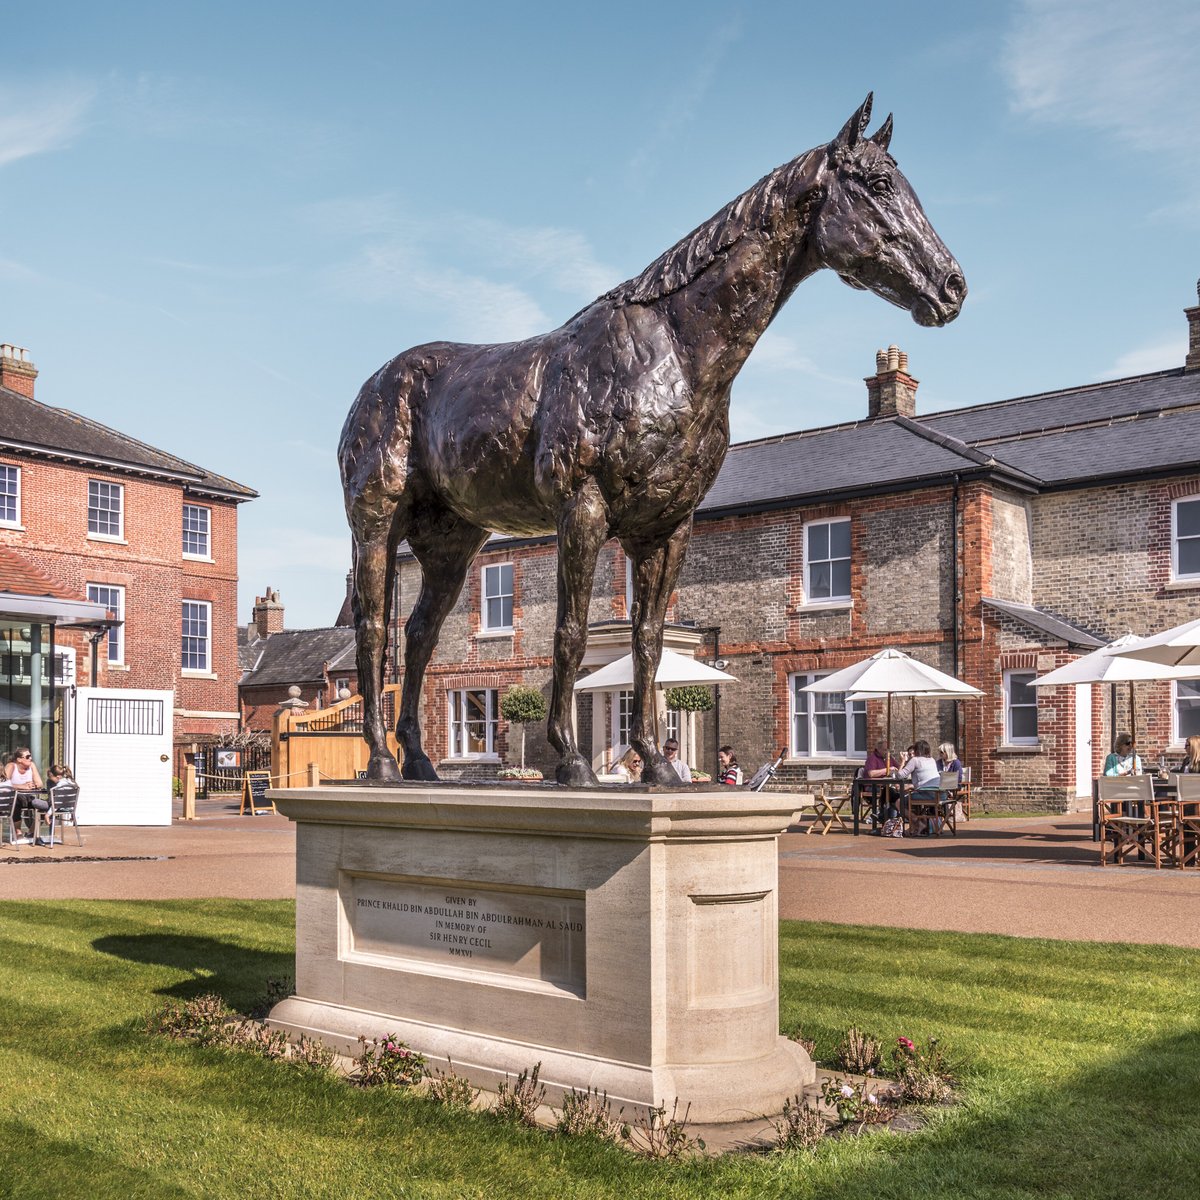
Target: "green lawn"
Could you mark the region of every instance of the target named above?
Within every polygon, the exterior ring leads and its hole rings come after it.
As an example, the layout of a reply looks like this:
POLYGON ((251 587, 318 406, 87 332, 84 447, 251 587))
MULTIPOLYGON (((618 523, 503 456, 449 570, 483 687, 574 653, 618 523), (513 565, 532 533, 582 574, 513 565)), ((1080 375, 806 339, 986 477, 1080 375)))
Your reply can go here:
POLYGON ((826 1057, 851 1022, 887 1038, 936 1036, 968 1065, 962 1100, 913 1137, 878 1135, 826 1142, 814 1155, 735 1157, 671 1166, 642 1162, 621 1150, 507 1128, 481 1115, 453 1115, 418 1097, 357 1090, 282 1064, 147 1036, 144 1017, 170 1000, 215 991, 237 1008, 258 1000, 268 977, 291 974, 292 905, 280 902, 193 901, 152 903, 9 902, 0 921, 0 1197, 403 1197, 407 1198, 598 1197, 809 1197, 883 1200, 893 1197, 1196 1197, 1200 1189, 1200 954, 1182 950, 784 923, 781 962, 782 1027, 800 1023, 826 1057))

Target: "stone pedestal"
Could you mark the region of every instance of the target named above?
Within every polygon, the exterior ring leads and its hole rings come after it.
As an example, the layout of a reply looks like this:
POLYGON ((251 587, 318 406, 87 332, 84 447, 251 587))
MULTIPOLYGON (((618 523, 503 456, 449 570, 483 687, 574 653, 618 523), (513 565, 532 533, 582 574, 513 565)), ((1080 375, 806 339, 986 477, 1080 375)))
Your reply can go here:
POLYGON ((297 994, 276 1006, 268 1019, 274 1027, 319 1038, 344 1052, 357 1050, 357 1037, 395 1034, 444 1069, 448 1057, 457 1071, 490 1088, 538 1062, 552 1102, 567 1088, 603 1090, 618 1107, 690 1102, 693 1122, 735 1121, 774 1112, 816 1075, 808 1055, 778 1034, 777 838, 797 809, 794 796, 736 791, 579 791, 409 785, 397 788, 349 787, 275 790, 268 794, 297 827, 297 994))

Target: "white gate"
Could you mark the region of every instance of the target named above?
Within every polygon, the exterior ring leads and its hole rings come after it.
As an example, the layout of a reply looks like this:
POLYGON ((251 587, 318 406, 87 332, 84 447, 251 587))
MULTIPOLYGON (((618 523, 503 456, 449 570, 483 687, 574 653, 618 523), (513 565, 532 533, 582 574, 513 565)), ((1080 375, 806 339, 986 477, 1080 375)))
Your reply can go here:
POLYGON ((174 693, 169 690, 125 689, 78 687, 76 693, 70 734, 75 775, 80 787, 79 823, 89 825, 170 825, 172 819, 171 762, 174 693))
POLYGON ((1092 684, 1077 684, 1074 689, 1075 699, 1076 796, 1090 799, 1092 792, 1093 766, 1092 713, 1092 684))

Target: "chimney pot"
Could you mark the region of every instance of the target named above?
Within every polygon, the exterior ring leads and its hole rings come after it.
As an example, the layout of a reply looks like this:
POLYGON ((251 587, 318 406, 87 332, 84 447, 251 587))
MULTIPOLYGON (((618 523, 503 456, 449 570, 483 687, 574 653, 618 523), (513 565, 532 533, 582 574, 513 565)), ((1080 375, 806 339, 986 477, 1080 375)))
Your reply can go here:
POLYGON ((868 420, 901 415, 911 418, 915 416, 915 398, 918 382, 908 374, 908 355, 893 344, 885 351, 881 350, 876 353, 876 374, 865 379, 868 391, 868 420))
POLYGON ((1194 307, 1186 308, 1184 312, 1189 324, 1189 347, 1185 361, 1184 368, 1186 372, 1200 370, 1200 280, 1197 284, 1198 305, 1194 307))
POLYGON ((30 399, 34 399, 34 383, 38 373, 26 349, 10 344, 0 344, 0 386, 30 399))
POLYGON ((265 595, 256 598, 252 616, 252 622, 261 637, 265 638, 284 629, 284 607, 279 601, 279 592, 269 587, 265 591, 265 595))

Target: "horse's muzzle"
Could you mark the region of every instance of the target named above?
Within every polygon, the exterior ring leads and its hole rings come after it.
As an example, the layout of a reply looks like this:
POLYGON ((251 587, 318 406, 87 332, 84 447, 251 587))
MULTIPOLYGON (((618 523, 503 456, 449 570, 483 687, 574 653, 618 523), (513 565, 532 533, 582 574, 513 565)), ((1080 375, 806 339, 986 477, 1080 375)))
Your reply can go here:
POLYGON ((944 278, 936 296, 926 294, 919 297, 913 306, 912 313, 915 322, 923 326, 943 326, 954 320, 958 316, 967 293, 967 288, 964 278, 957 270, 949 272, 944 278))

